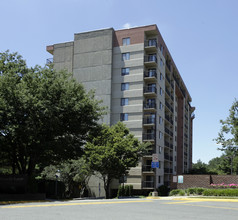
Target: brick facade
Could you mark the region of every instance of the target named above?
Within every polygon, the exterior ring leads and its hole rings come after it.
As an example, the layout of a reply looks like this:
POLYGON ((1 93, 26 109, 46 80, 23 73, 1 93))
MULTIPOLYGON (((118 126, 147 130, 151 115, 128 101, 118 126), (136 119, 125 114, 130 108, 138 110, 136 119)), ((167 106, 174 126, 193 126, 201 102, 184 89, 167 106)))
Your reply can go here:
POLYGON ((183 177, 183 183, 179 183, 175 182, 171 183, 171 189, 185 189, 195 187, 199 187, 208 188, 212 187, 209 185, 214 184, 223 184, 221 183, 228 184, 238 184, 238 175, 230 176, 232 175, 182 175, 183 177))

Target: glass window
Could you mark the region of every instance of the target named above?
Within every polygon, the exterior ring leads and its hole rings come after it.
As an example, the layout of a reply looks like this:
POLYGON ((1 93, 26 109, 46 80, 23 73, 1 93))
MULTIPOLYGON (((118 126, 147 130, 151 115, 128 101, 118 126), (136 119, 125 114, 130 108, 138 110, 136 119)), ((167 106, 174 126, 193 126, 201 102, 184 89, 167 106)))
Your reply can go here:
POLYGON ((163 78, 162 73, 160 73, 160 80, 164 79, 163 78))
POLYGON ((162 110, 162 103, 160 102, 159 108, 162 110))
POLYGON ((159 146, 159 151, 160 155, 162 152, 162 148, 163 147, 159 146))
POLYGON ((160 66, 163 67, 163 62, 161 58, 160 61, 160 66))
POLYGON ((126 53, 122 53, 122 59, 123 61, 131 59, 130 58, 130 53, 128 52, 126 53))
POLYGON ((121 106, 124 106, 129 104, 129 99, 127 98, 121 98, 121 106))
POLYGON ((160 95, 164 94, 163 93, 163 91, 161 87, 160 89, 160 95))
POLYGON ((161 133, 163 132, 159 131, 159 139, 162 139, 163 134, 161 133))
POLYGON ((164 50, 162 43, 160 46, 161 53, 163 54, 163 48, 164 50))
POLYGON ((123 40, 123 46, 130 45, 130 37, 126 38, 123 38, 122 42, 123 40))
POLYGON ((159 124, 162 124, 162 118, 163 117, 159 116, 159 124))
POLYGON ((121 91, 128 90, 129 90, 129 83, 121 83, 121 91))
POLYGON ((127 75, 129 75, 130 69, 131 68, 122 68, 121 71, 122 76, 127 75))
POLYGON ((121 113, 120 116, 120 120, 123 121, 128 121, 128 113, 121 113))

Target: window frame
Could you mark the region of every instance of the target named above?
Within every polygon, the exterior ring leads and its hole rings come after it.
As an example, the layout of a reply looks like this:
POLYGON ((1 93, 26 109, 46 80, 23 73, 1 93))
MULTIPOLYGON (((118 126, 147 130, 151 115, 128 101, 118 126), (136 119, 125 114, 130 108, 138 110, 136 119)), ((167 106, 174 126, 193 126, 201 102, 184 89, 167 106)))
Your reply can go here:
POLYGON ((127 98, 121 98, 121 106, 125 106, 129 105, 129 99, 127 98))
POLYGON ((121 91, 125 91, 130 89, 129 88, 130 84, 128 83, 121 83, 121 91))
POLYGON ((130 45, 130 37, 125 37, 127 38, 122 38, 122 45, 125 46, 130 45))
POLYGON ((130 52, 125 52, 127 53, 122 53, 122 61, 129 60, 130 60, 130 52))
POLYGON ((120 113, 120 121, 128 121, 128 113, 120 113))

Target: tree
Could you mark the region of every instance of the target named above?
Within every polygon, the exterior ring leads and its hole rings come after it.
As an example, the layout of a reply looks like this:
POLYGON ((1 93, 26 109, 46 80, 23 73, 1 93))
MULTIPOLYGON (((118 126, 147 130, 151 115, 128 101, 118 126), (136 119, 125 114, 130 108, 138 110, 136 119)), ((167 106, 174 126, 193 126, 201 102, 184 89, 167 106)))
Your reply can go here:
POLYGON ((41 174, 41 178, 51 180, 55 180, 56 178, 56 174, 59 170, 60 172, 60 176, 58 180, 63 182, 65 186, 65 197, 69 197, 73 196, 75 186, 80 192, 80 196, 82 196, 87 185, 91 172, 88 165, 84 159, 80 158, 81 159, 73 160, 69 160, 57 165, 52 165, 45 167, 41 174))
POLYGON ((238 101, 236 100, 235 100, 232 105, 229 111, 230 112, 229 115, 226 120, 220 120, 220 122, 222 125, 222 126, 217 138, 215 139, 217 143, 217 144, 222 145, 220 146, 222 147, 217 149, 224 151, 225 150, 229 150, 236 151, 236 149, 232 146, 237 146, 238 144, 238 101))
POLYGON ((85 156, 92 170, 100 173, 104 182, 104 187, 106 194, 106 198, 109 198, 110 190, 110 184, 113 179, 118 179, 124 175, 126 175, 131 167, 135 167, 137 164, 139 159, 146 151, 148 145, 142 144, 130 133, 128 128, 126 128, 124 124, 120 122, 110 127, 102 124, 102 129, 98 136, 92 139, 92 141, 87 143, 85 147, 85 156))
POLYGON ((19 54, 6 52, 0 54, 0 150, 0 154, 12 168, 12 173, 26 174, 32 176, 35 170, 36 164, 41 167, 51 164, 58 163, 64 160, 78 158, 82 153, 81 147, 85 144, 88 139, 90 132, 94 131, 98 126, 97 122, 103 113, 103 109, 95 99, 93 93, 86 93, 82 85, 77 83, 72 77, 72 75, 65 72, 66 71, 56 72, 51 66, 28 68, 25 62, 19 54))
POLYGON ((200 159, 196 162, 198 163, 193 163, 192 167, 192 171, 191 169, 190 173, 195 174, 206 174, 208 173, 207 164, 202 162, 200 159))

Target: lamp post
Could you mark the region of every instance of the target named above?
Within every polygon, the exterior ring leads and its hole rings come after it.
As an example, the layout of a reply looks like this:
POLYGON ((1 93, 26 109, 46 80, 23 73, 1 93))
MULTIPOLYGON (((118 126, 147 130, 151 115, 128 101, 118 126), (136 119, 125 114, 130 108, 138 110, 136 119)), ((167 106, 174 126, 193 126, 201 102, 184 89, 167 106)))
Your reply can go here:
POLYGON ((58 171, 55 173, 56 180, 55 187, 55 196, 57 199, 58 191, 57 187, 58 183, 58 179, 60 176, 60 170, 56 170, 58 171))

